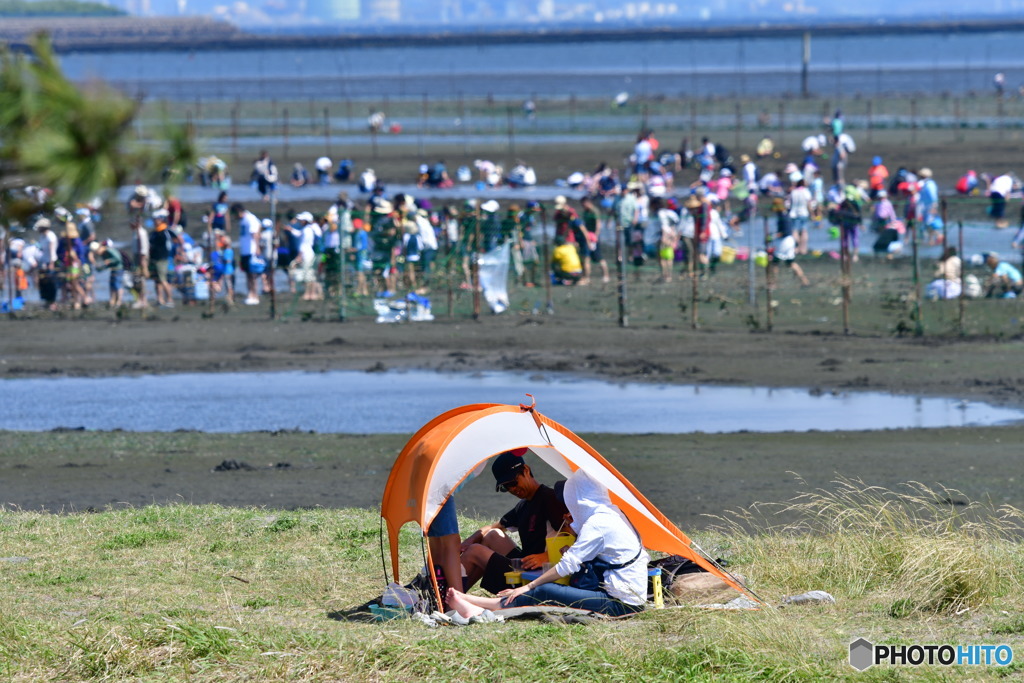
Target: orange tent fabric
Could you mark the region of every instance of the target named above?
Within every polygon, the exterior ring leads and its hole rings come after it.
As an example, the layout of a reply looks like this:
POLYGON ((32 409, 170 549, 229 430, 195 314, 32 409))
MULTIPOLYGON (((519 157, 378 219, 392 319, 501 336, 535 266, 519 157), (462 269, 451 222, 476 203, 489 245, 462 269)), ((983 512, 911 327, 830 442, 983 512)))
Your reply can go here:
POLYGON ((611 499, 633 524, 647 549, 688 558, 752 599, 762 602, 693 547, 692 541, 674 525, 601 455, 573 432, 536 411, 533 406, 492 404, 472 404, 453 409, 429 421, 408 441, 392 467, 384 493, 381 513, 388 530, 392 570, 395 582, 399 579, 398 537, 400 529, 409 522, 415 522, 424 534, 446 500, 470 474, 482 467, 487 460, 507 450, 525 447, 565 477, 581 467, 608 488, 611 499))

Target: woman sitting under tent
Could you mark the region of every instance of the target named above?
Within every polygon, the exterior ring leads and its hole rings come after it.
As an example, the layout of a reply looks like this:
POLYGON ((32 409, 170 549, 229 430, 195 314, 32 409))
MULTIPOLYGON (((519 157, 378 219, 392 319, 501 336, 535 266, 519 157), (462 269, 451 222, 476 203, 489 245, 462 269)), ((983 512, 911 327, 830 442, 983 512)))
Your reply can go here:
POLYGON ((643 610, 646 601, 648 556, 637 533, 620 510, 611 501, 607 489, 581 468, 566 481, 564 492, 565 503, 573 519, 571 526, 578 539, 566 550, 558 563, 525 585, 500 592, 496 598, 486 598, 465 594, 450 587, 447 596, 447 604, 465 618, 478 615, 486 609, 543 605, 558 605, 578 608, 613 616, 621 616, 643 610), (560 577, 571 577, 569 586, 555 583, 560 577), (589 566, 594 572, 582 572, 589 566), (589 581, 583 578, 586 573, 591 577, 589 581))

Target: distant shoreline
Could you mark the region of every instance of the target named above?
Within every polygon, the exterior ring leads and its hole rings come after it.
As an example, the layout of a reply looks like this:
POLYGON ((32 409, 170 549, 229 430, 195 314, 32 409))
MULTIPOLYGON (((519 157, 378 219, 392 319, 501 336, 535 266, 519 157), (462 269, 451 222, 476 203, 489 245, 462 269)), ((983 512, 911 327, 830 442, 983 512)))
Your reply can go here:
POLYGON ((49 31, 58 52, 116 52, 144 47, 148 51, 169 51, 215 49, 225 50, 403 46, 446 46, 488 44, 525 44, 558 41, 563 43, 758 38, 796 38, 808 32, 812 37, 899 34, 943 34, 1024 32, 1024 19, 1009 18, 950 21, 863 21, 829 22, 813 25, 786 23, 739 26, 729 25, 655 27, 639 26, 609 29, 530 28, 486 31, 439 30, 414 35, 401 32, 274 35, 246 32, 230 24, 205 18, 73 17, 51 18, 5 18, 0 29, 0 43, 6 43, 15 50, 27 50, 31 36, 41 30, 49 31))

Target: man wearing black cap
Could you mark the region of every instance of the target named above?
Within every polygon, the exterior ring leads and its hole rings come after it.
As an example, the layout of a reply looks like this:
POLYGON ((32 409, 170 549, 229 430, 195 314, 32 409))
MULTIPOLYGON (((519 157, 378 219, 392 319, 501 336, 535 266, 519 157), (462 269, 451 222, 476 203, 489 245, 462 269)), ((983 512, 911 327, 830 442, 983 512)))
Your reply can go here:
POLYGON ((502 517, 497 523, 485 526, 465 539, 462 544, 462 563, 466 570, 465 585, 467 590, 479 580, 482 587, 494 594, 506 587, 504 573, 512 570, 511 559, 521 558, 523 569, 540 568, 547 559, 546 538, 559 530, 568 511, 561 498, 553 489, 541 484, 534 478, 530 467, 524 461, 525 448, 501 453, 492 464, 492 472, 496 481, 496 491, 510 493, 520 499, 519 503, 502 517), (511 528, 518 531, 522 547, 517 547, 507 533, 511 528))

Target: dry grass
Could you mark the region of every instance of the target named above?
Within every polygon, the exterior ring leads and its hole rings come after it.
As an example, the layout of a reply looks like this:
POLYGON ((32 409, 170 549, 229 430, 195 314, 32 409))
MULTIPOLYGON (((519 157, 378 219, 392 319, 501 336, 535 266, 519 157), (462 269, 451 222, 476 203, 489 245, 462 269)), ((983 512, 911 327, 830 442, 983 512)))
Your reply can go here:
POLYGON ((759 506, 730 515, 721 528, 727 537, 750 533, 752 542, 744 556, 750 565, 749 571, 766 583, 795 591, 812 584, 852 599, 872 595, 884 595, 891 601, 893 617, 913 612, 952 614, 986 605, 997 598, 1019 592, 1022 556, 1019 543, 1024 528, 1020 509, 967 501, 961 492, 950 489, 934 489, 914 481, 898 492, 845 479, 837 482, 834 489, 806 493, 785 504, 759 506), (770 513, 777 511, 798 520, 778 527, 770 524, 770 513))

